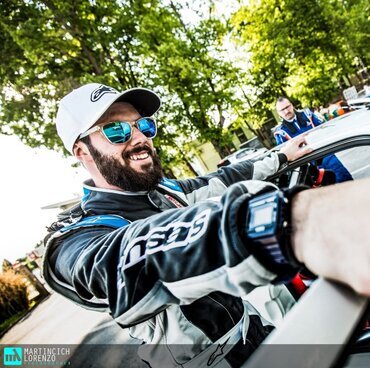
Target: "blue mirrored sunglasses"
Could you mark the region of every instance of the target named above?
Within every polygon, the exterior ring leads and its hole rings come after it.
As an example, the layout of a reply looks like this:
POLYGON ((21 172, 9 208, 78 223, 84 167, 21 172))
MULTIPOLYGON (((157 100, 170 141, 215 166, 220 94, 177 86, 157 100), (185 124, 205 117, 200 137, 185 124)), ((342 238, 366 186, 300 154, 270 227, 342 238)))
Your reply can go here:
POLYGON ((133 126, 135 127, 143 134, 149 139, 153 139, 157 133, 157 128, 155 119, 151 117, 143 117, 131 122, 122 121, 110 122, 102 125, 98 125, 88 130, 80 135, 79 139, 83 138, 99 130, 103 135, 110 143, 115 144, 120 144, 128 142, 132 137, 133 126))

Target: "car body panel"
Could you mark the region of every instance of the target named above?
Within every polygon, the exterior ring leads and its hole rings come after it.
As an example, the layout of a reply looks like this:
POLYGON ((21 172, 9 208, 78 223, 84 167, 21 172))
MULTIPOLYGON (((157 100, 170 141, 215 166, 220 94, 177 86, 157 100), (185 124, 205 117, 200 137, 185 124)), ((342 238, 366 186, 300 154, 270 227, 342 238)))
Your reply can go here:
POLYGON ((285 318, 281 325, 269 335, 263 343, 242 368, 251 368, 272 367, 276 368, 305 367, 328 368, 338 361, 342 352, 357 326, 368 304, 367 298, 359 296, 349 289, 343 286, 320 278, 305 294, 285 318))
MULTIPOLYGON (((318 279, 284 318, 277 328, 264 342, 243 366, 243 368, 272 367, 310 367, 321 368, 338 367, 344 364, 349 368, 370 366, 370 345, 366 353, 362 352, 353 354, 345 363, 344 354, 348 349, 349 345, 362 327, 361 321, 369 303, 368 299, 358 295, 346 287, 327 280, 318 279)), ((364 178, 370 178, 370 109, 361 109, 341 116, 307 132, 307 144, 313 148, 313 152, 297 160, 284 165, 278 172, 268 179, 281 186, 280 178, 288 177, 288 181, 283 182, 289 186, 302 183, 300 176, 304 168, 327 155, 335 154, 343 164, 350 172, 354 180, 364 178)), ((284 143, 270 151, 278 151, 283 147, 284 143)))

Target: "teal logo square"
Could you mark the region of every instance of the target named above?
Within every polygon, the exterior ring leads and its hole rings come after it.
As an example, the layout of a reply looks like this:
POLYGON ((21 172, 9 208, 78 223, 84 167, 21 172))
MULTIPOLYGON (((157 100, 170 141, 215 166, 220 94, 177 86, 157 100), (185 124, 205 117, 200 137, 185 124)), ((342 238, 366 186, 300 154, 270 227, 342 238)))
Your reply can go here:
POLYGON ((3 352, 4 366, 18 366, 22 365, 23 355, 23 351, 22 347, 5 347, 3 352))

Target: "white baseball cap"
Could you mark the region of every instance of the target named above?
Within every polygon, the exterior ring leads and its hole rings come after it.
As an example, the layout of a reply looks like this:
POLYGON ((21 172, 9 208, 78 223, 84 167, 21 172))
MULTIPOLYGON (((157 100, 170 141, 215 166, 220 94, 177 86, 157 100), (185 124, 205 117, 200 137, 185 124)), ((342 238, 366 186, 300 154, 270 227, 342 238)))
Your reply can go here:
POLYGON ((81 134, 93 126, 104 113, 114 102, 123 101, 132 104, 137 111, 143 116, 151 116, 158 111, 161 105, 161 101, 158 95, 154 92, 145 88, 135 88, 120 92, 111 87, 97 83, 90 83, 72 91, 61 100, 59 106, 56 119, 56 126, 58 134, 69 152, 73 153, 73 147, 75 142, 81 134))

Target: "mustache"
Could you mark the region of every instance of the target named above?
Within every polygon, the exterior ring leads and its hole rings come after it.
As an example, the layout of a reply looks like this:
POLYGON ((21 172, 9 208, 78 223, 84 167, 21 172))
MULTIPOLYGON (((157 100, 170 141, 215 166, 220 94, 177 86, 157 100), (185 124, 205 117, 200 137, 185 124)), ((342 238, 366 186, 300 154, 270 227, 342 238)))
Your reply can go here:
POLYGON ((132 154, 139 153, 145 151, 151 156, 153 157, 154 155, 154 151, 149 146, 144 144, 144 145, 137 146, 133 148, 122 153, 123 160, 124 159, 128 159, 132 154))

